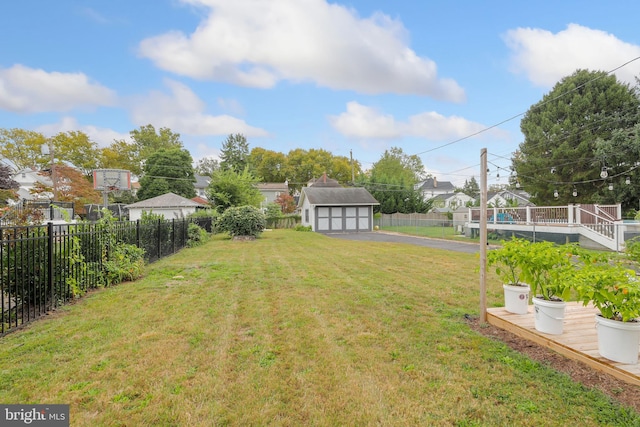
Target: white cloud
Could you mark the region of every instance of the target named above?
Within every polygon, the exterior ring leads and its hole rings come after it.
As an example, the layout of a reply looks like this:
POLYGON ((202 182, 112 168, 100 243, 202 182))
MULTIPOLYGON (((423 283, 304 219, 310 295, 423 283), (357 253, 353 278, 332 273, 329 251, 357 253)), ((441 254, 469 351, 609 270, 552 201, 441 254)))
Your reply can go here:
MULTIPOLYGON (((511 70, 516 73, 523 73, 536 85, 549 88, 563 78, 572 74, 578 69, 586 69, 598 71, 609 71, 640 55, 640 46, 627 43, 606 32, 570 23, 566 29, 555 34, 546 30, 531 28, 518 28, 507 32, 504 36, 505 43, 512 51, 511 70)), ((624 67, 614 73, 623 82, 633 83, 639 67, 635 66, 624 67)))
POLYGON ((100 84, 90 82, 86 75, 82 73, 47 72, 41 69, 35 69, 17 64, 10 68, 0 68, 0 109, 21 113, 48 112, 62 112, 80 108, 115 105, 116 100, 116 93, 100 84))
POLYGON ((66 116, 58 123, 42 125, 35 129, 37 131, 47 136, 52 136, 61 132, 76 131, 80 131, 88 135, 91 140, 96 142, 101 147, 105 147, 109 145, 115 140, 124 140, 130 143, 131 139, 129 133, 121 133, 108 128, 104 128, 91 125, 80 125, 75 118, 66 116))
POLYGON ((323 0, 181 0, 210 10, 209 16, 190 34, 174 31, 143 40, 138 48, 141 56, 149 58, 160 68, 198 79, 222 81, 249 87, 272 88, 281 80, 296 82, 311 82, 324 87, 370 94, 389 93, 422 95, 444 100, 459 102, 465 99, 464 91, 453 79, 439 79, 435 62, 414 52, 407 43, 407 31, 401 22, 379 12, 368 18, 360 18, 354 10, 323 0))
MULTIPOLYGON (((444 141, 453 140, 469 136, 484 130, 487 126, 456 116, 447 117, 435 112, 424 112, 411 116, 405 121, 398 120, 391 115, 383 113, 373 108, 352 101, 347 104, 347 111, 337 116, 333 116, 329 118, 331 125, 340 133, 350 138, 373 139, 395 139, 403 137, 420 137, 435 141, 444 141)), ((506 133, 497 129, 492 129, 486 132, 494 137, 506 137, 506 133)))
POLYGON ((166 79, 165 84, 169 89, 171 93, 169 94, 158 91, 152 91, 146 96, 134 98, 131 104, 131 113, 133 122, 137 125, 141 126, 151 123, 158 127, 167 127, 176 132, 188 135, 227 135, 233 133, 241 133, 248 137, 255 136, 267 136, 268 132, 262 129, 248 125, 245 121, 228 115, 213 116, 204 113, 206 105, 192 90, 182 83, 172 80, 166 79))

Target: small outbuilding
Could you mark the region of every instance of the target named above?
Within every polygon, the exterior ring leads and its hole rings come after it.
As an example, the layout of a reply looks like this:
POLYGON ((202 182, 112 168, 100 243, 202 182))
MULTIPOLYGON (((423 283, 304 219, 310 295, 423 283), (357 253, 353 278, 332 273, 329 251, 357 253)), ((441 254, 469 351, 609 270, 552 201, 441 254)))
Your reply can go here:
POLYGON ((380 204, 365 188, 356 187, 348 188, 336 186, 328 186, 315 185, 302 188, 298 204, 300 209, 302 226, 311 226, 313 231, 325 233, 346 232, 362 232, 373 231, 373 206, 380 204))
POLYGON ((165 219, 174 219, 183 218, 195 212, 197 208, 202 208, 206 206, 186 198, 173 193, 165 193, 167 194, 144 200, 125 206, 129 211, 129 220, 135 221, 141 218, 144 211, 164 216, 165 219))

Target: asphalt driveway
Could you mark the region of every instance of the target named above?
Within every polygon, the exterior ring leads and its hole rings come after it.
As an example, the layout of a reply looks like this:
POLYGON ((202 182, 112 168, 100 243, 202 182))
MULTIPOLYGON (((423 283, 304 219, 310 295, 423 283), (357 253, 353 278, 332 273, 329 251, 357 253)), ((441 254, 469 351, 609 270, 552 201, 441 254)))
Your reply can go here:
POLYGON ((420 237, 381 231, 373 232, 345 233, 326 234, 333 238, 339 238, 348 240, 365 241, 404 243, 452 251, 470 253, 477 253, 480 251, 478 243, 460 242, 449 240, 420 237))

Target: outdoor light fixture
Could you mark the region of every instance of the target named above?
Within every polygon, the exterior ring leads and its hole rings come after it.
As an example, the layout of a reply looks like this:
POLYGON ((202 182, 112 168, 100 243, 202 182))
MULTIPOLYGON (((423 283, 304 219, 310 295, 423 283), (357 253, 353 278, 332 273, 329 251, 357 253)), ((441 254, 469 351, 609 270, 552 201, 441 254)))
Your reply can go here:
POLYGON ((613 190, 613 184, 609 184, 608 188, 610 191, 613 190))
POLYGON ((558 189, 554 190, 554 198, 558 198, 559 196, 558 190, 556 190, 558 189))
POLYGON ((572 194, 575 198, 578 194, 577 190, 578 189, 574 188, 572 194))
POLYGON ((520 188, 520 184, 519 181, 516 181, 516 185, 515 183, 516 188, 520 188))
POLYGON ((603 178, 604 179, 608 177, 608 174, 607 167, 602 167, 600 175, 602 179, 603 178))
POLYGON ((631 178, 627 176, 625 180, 625 184, 628 185, 631 183, 630 179, 631 178))

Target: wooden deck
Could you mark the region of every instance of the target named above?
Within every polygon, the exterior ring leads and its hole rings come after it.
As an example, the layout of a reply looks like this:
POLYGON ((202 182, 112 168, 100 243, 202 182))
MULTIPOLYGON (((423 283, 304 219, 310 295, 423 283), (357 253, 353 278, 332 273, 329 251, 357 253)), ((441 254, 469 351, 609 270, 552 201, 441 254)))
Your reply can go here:
POLYGON ((605 372, 631 384, 640 386, 640 364, 630 365, 614 362, 599 356, 595 323, 596 308, 584 307, 581 303, 569 302, 566 307, 563 334, 559 335, 544 334, 535 330, 533 306, 529 305, 529 313, 525 315, 520 315, 509 313, 502 307, 487 309, 487 321, 491 324, 534 342, 547 347, 569 358, 578 360, 598 370, 605 372))

